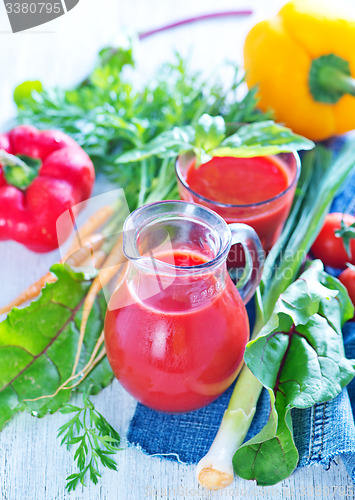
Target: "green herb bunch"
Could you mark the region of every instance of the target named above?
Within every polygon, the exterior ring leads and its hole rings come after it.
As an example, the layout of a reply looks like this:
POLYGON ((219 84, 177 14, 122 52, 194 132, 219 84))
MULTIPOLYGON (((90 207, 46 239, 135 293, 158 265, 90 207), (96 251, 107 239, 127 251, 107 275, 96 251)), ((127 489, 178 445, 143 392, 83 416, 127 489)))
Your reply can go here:
POLYGON ((15 97, 18 107, 18 122, 29 123, 42 129, 53 128, 62 130, 72 136, 92 158, 97 172, 105 175, 111 181, 124 189, 131 210, 146 201, 154 190, 154 200, 177 196, 173 162, 167 166, 159 156, 152 157, 145 161, 138 161, 128 167, 114 162, 118 156, 135 148, 139 149, 164 132, 187 125, 195 126, 203 114, 222 116, 227 125, 227 134, 232 134, 240 124, 259 121, 267 117, 256 109, 255 89, 251 90, 240 99, 243 71, 230 64, 232 76, 229 85, 223 84, 214 78, 203 77, 201 73, 191 70, 187 61, 176 53, 174 63, 165 63, 157 71, 154 77, 139 88, 133 79, 135 64, 132 48, 124 49, 106 48, 100 52, 97 66, 81 84, 70 90, 56 89, 43 89, 40 82, 25 82, 16 89, 15 97), (162 177, 161 186, 165 188, 157 191, 158 178, 162 177))

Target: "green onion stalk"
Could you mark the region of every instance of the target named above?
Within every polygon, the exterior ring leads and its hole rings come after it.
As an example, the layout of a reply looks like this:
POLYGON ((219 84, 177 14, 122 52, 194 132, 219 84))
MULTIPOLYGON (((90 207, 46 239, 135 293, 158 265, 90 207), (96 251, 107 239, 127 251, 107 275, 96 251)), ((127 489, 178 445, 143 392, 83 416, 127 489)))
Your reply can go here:
MULTIPOLYGON (((301 175, 291 211, 281 236, 270 252, 266 259, 261 282, 255 296, 256 310, 256 319, 251 339, 255 339, 269 319, 279 297, 296 278, 317 235, 321 228, 332 201, 344 183, 355 164, 355 141, 351 140, 344 147, 334 162, 331 151, 320 145, 303 156, 301 175)), ((232 460, 235 453, 242 444, 250 427, 256 410, 256 406, 263 386, 245 365, 235 385, 229 404, 224 414, 220 427, 207 455, 200 460, 196 470, 198 482, 204 487, 213 490, 226 487, 233 482, 234 476, 232 460)))

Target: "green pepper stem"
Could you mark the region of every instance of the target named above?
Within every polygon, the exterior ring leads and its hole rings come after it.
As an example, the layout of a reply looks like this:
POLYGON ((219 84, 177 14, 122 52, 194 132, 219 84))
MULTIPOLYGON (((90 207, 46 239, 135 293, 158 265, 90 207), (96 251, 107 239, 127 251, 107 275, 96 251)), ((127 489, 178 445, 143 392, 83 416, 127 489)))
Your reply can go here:
POLYGON ((28 170, 29 168, 26 164, 26 163, 16 156, 9 153, 2 149, 0 149, 0 162, 5 168, 5 166, 14 167, 19 167, 25 170, 27 169, 28 170))
POLYGON ((29 166, 27 163, 20 158, 0 148, 0 163, 3 168, 4 176, 6 180, 9 184, 22 190, 26 189, 32 182, 37 175, 38 171, 38 168, 29 166))
POLYGON ((319 69, 318 76, 318 83, 326 90, 330 90, 338 92, 349 93, 347 94, 355 95, 355 79, 349 76, 345 73, 334 67, 330 65, 325 65, 319 69))
POLYGON ((313 60, 310 68, 309 77, 309 89, 315 101, 331 104, 335 104, 346 94, 355 95, 355 81, 352 77, 349 61, 334 54, 326 54, 313 60))

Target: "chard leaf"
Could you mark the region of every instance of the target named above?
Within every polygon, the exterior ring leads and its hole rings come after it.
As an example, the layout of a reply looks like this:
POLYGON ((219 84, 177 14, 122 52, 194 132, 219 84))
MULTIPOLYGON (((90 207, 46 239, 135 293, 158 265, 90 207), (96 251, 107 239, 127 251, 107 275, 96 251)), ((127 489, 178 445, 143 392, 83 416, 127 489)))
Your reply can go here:
MULTIPOLYGON (((70 377, 77 349, 82 306, 91 284, 91 280, 81 273, 75 273, 62 264, 55 264, 51 269, 59 279, 44 288, 39 299, 23 309, 14 308, 0 325, 0 430, 17 412, 25 410, 39 417, 56 411, 69 400, 71 390, 62 390, 56 396, 33 401, 28 400, 55 393, 58 387, 70 377)), ((95 303, 88 322, 84 343, 79 365, 79 369, 85 365, 102 330, 106 304, 103 296, 99 296, 95 303)), ((94 394, 110 383, 113 377, 107 360, 105 357, 78 387, 80 391, 90 387, 90 392, 94 394)))
POLYGON ((236 453, 233 460, 234 467, 238 475, 243 478, 253 479, 257 479, 258 484, 265 486, 277 483, 290 475, 290 471, 294 470, 298 461, 298 453, 295 446, 290 446, 289 443, 293 442, 291 412, 285 412, 285 406, 280 402, 280 398, 275 402, 274 394, 270 391, 271 406, 271 410, 269 419, 267 423, 257 436, 248 441, 248 446, 242 446, 236 453), (278 457, 282 454, 282 460, 274 460, 274 457, 278 457), (251 462, 253 474, 251 474, 251 462), (271 439, 270 436, 276 436, 271 439), (271 476, 272 480, 268 481, 271 476))
POLYGON ((329 288, 320 282, 320 277, 324 278, 322 275, 323 266, 320 260, 315 260, 308 270, 304 272, 300 278, 290 285, 280 297, 277 303, 274 311, 275 313, 282 312, 289 315, 293 320, 295 324, 306 324, 311 316, 317 313, 322 299, 329 300, 339 294, 338 289, 330 288, 331 281, 328 282, 329 288))
POLYGON ((218 148, 214 149, 211 153, 214 156, 249 157, 278 154, 277 153, 311 149, 315 146, 313 142, 299 135, 294 134, 290 129, 269 120, 242 126, 236 133, 230 136, 223 141, 218 148))
POLYGON ((179 154, 190 150, 193 148, 192 144, 194 137, 194 130, 191 126, 180 127, 176 127, 169 131, 163 132, 151 141, 143 146, 129 151, 121 155, 116 159, 116 163, 119 164, 130 163, 144 160, 153 156, 157 156, 167 158, 175 157, 179 154))
POLYGON ((268 422, 261 432, 240 447, 234 455, 233 463, 236 473, 244 479, 255 479, 259 485, 272 485, 289 476, 297 465, 298 453, 293 438, 291 412, 292 408, 306 408, 329 400, 337 396, 353 377, 355 372, 355 360, 348 360, 345 356, 341 329, 343 324, 353 316, 353 307, 345 289, 340 282, 323 271, 320 261, 315 261, 310 268, 281 295, 270 319, 261 331, 258 337, 247 344, 244 358, 248 367, 270 393, 271 410, 268 422))

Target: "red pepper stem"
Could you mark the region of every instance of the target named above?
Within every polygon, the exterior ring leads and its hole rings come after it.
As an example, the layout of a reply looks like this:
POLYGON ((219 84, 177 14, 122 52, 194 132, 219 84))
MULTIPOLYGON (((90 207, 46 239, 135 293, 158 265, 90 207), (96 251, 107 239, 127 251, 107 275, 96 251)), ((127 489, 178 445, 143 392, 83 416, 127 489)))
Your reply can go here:
POLYGON ((160 32, 169 30, 180 26, 197 22, 205 20, 213 19, 223 17, 230 17, 234 16, 238 17, 243 16, 247 16, 252 15, 253 11, 249 9, 245 10, 231 11, 220 12, 205 14, 181 20, 175 22, 161 27, 144 32, 142 32, 137 36, 141 40, 149 37, 160 32))

